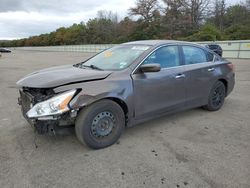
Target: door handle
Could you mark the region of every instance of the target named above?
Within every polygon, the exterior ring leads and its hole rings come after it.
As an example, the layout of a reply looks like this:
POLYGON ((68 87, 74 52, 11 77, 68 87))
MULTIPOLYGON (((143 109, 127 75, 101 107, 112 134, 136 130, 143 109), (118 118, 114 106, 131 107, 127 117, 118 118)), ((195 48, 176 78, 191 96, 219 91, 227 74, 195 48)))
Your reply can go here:
POLYGON ((211 72, 215 70, 215 68, 210 68, 209 67, 208 72, 211 72))
POLYGON ((185 78, 185 75, 183 74, 179 74, 174 77, 177 79, 185 78))

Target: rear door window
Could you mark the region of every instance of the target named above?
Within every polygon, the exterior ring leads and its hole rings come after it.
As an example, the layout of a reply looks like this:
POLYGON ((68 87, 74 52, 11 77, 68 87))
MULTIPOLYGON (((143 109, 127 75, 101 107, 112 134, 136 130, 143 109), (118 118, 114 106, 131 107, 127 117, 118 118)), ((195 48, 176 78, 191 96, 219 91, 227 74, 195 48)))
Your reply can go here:
POLYGON ((203 63, 208 61, 207 58, 207 56, 204 50, 200 48, 192 46, 182 46, 182 48, 183 50, 185 63, 186 65, 193 64, 203 63))

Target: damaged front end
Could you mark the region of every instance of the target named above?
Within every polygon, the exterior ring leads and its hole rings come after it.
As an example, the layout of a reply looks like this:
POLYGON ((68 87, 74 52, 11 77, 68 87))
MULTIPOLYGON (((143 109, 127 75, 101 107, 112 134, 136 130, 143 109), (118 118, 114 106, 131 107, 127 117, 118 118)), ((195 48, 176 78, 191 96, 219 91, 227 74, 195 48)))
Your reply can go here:
POLYGON ((73 90, 67 91, 60 93, 55 93, 53 89, 40 88, 34 88, 24 87, 19 90, 20 96, 18 99, 18 103, 21 107, 22 113, 25 118, 35 129, 39 134, 43 134, 47 133, 51 134, 55 134, 64 128, 74 125, 74 122, 77 115, 77 111, 73 109, 69 106, 69 103, 73 97, 77 94, 78 90, 73 90))

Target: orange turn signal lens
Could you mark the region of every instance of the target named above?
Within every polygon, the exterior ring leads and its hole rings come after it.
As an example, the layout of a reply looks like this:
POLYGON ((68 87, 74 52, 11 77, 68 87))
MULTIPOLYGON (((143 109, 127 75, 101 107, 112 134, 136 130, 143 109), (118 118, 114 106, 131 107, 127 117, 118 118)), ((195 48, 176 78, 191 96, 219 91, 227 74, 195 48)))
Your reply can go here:
POLYGON ((68 96, 59 106, 60 111, 61 110, 65 109, 72 98, 72 96, 68 96))

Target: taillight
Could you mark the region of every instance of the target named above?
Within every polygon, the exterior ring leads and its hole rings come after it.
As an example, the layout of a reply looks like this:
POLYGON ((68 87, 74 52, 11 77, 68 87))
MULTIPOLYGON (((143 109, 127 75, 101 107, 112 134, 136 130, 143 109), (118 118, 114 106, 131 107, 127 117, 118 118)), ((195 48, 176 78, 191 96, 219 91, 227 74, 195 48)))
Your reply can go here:
POLYGON ((233 71, 234 72, 235 72, 235 68, 234 64, 230 63, 226 65, 233 71))

